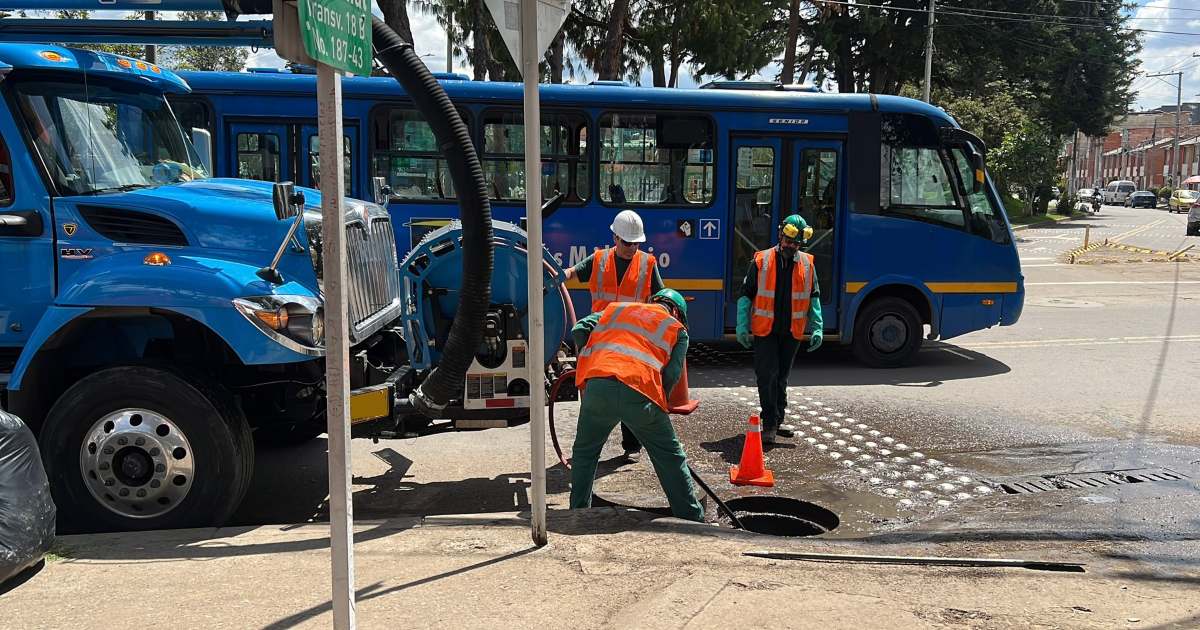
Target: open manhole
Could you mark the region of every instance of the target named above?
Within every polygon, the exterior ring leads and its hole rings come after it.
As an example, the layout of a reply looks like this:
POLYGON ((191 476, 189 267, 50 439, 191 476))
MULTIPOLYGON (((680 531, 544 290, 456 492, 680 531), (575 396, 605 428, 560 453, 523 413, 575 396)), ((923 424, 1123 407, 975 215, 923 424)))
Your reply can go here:
POLYGON ((1009 494, 1026 494, 1058 490, 1091 489, 1101 488, 1109 486, 1140 483, 1179 481, 1189 479, 1186 475, 1172 470, 1164 469, 1134 469, 1036 476, 1008 481, 1000 484, 1003 491, 1009 494))
POLYGON ((794 537, 814 536, 827 533, 837 528, 841 521, 834 512, 815 504, 793 498, 763 495, 757 495, 726 500, 726 505, 734 512, 745 529, 757 533, 777 536, 794 537))

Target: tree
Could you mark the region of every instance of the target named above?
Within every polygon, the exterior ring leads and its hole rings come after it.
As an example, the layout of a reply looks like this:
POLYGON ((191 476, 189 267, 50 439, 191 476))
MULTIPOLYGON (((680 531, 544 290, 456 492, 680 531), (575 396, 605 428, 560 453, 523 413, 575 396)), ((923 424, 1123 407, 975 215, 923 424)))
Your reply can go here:
MULTIPOLYGON (((171 46, 167 50, 168 63, 177 69, 192 70, 227 71, 237 72, 243 69, 249 56, 249 50, 243 47, 185 46, 171 46)), ((179 19, 183 21, 219 21, 226 18, 221 11, 187 11, 179 13, 179 19)))
POLYGON ((780 81, 784 84, 794 84, 795 70, 795 55, 798 42, 800 11, 800 0, 791 0, 788 15, 788 29, 785 44, 780 81))
POLYGON ((1009 133, 995 150, 989 153, 990 168, 1010 184, 1019 188, 1025 198, 1033 204, 1033 213, 1044 214, 1049 200, 1049 193, 1058 172, 1058 155, 1061 145, 1060 138, 1043 123, 1029 120, 1016 132, 1009 133))
POLYGON ((376 0, 383 15, 384 22, 404 40, 411 43, 413 39, 408 11, 408 0, 376 0))
MULTIPOLYGON (((103 52, 137 58, 143 57, 145 50, 144 46, 135 44, 85 44, 77 45, 71 44, 76 47, 99 52, 103 52)), ((54 14, 57 19, 85 20, 90 19, 90 10, 57 10, 54 14)), ((133 12, 126 15, 124 19, 133 20, 139 20, 144 19, 144 14, 140 12, 133 12)))

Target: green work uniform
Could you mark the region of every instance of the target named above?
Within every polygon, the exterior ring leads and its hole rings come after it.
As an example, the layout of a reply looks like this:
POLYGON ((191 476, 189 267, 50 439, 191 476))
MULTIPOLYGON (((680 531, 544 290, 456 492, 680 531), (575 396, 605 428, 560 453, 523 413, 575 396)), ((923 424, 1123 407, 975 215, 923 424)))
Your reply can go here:
MULTIPOLYGON (((595 474, 601 451, 614 427, 620 422, 632 431, 645 447, 675 516, 696 521, 703 521, 704 511, 694 494, 683 447, 674 431, 667 413, 641 393, 613 378, 594 378, 587 381, 583 393, 571 463, 572 477, 570 507, 574 509, 590 507, 595 474)), ((661 375, 665 389, 668 393, 681 376, 689 340, 685 330, 681 330, 661 375)), ((577 323, 571 332, 578 347, 584 348, 601 315, 596 312, 577 323)))
MULTIPOLYGON (((791 299, 774 299, 774 318, 771 332, 765 336, 755 336, 753 342, 753 361, 760 400, 762 426, 765 431, 775 431, 784 420, 787 403, 787 390, 789 374, 801 342, 793 337, 791 330, 792 314, 791 299)), ((790 296, 793 268, 796 263, 795 259, 782 254, 777 246, 774 250, 776 269, 775 296, 790 296)), ((823 326, 819 288, 814 269, 809 312, 806 317, 813 328, 823 326)), ((752 259, 743 283, 742 296, 754 300, 757 293, 758 271, 756 263, 752 259)))
MULTIPOLYGON (((581 282, 586 283, 590 282, 595 256, 595 252, 578 263, 573 268, 577 279, 581 282)), ((622 436, 621 443, 624 450, 628 453, 640 451, 641 445, 635 435, 626 425, 621 424, 622 436)), ((617 255, 615 259, 615 270, 617 279, 624 279, 633 259, 627 259, 617 255)), ((662 280, 656 263, 652 268, 650 295, 653 295, 664 288, 662 280)))

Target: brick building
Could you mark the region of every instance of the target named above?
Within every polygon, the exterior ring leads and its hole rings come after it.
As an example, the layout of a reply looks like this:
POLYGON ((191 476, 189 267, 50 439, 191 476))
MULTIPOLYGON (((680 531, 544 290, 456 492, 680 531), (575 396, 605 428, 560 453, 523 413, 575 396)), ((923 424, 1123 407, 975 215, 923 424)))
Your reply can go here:
MULTIPOLYGON (((1173 168, 1173 142, 1175 135, 1175 106, 1171 105, 1146 112, 1131 113, 1116 123, 1113 131, 1103 137, 1079 137, 1077 150, 1073 139, 1068 139, 1063 156, 1069 166, 1074 153, 1073 183, 1075 189, 1102 186, 1113 180, 1132 180, 1139 189, 1157 189, 1168 184, 1173 168)), ((1180 180, 1200 174, 1200 103, 1184 103, 1179 132, 1180 180)))

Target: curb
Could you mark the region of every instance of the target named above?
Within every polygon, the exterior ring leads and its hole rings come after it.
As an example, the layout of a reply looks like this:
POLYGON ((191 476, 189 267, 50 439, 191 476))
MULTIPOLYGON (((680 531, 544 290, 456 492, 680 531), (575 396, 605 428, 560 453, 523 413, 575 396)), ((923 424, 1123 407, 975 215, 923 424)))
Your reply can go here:
POLYGON ((1017 225, 1011 228, 1014 232, 1043 227, 1054 225, 1074 220, 1083 218, 1087 216, 1082 214, 1077 216, 1073 215, 1070 217, 1062 219, 1052 219, 1035 223, 1017 225))

